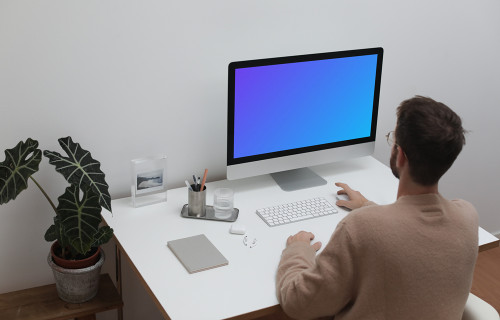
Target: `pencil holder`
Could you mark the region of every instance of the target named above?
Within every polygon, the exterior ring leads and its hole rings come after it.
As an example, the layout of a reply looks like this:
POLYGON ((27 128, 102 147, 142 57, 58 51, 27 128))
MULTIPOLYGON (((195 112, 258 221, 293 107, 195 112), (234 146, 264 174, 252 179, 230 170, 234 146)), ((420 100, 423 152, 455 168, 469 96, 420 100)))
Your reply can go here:
POLYGON ((206 213, 206 188, 205 185, 202 191, 192 191, 195 190, 195 185, 190 185, 193 190, 189 189, 188 190, 188 216, 204 217, 206 213))

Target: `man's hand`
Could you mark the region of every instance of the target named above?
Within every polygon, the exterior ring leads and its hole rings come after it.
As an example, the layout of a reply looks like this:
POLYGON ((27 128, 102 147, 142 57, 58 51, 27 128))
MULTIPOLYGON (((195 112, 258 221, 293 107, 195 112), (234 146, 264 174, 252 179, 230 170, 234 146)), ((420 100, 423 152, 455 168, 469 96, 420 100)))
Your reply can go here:
MULTIPOLYGON (((301 231, 296 234, 288 237, 287 242, 286 241, 287 246, 294 242, 304 242, 308 244, 312 243, 311 242, 314 238, 315 237, 313 233, 304 231, 301 231)), ((322 244, 321 242, 317 242, 313 244, 311 244, 311 245, 315 251, 317 251, 321 248, 322 244)))
POLYGON ((346 194, 349 198, 351 200, 338 200, 336 203, 337 206, 342 206, 351 209, 356 209, 362 207, 368 200, 358 191, 356 191, 350 188, 347 184, 343 183, 335 183, 336 186, 342 188, 341 190, 337 191, 337 194, 341 195, 342 194, 346 194))

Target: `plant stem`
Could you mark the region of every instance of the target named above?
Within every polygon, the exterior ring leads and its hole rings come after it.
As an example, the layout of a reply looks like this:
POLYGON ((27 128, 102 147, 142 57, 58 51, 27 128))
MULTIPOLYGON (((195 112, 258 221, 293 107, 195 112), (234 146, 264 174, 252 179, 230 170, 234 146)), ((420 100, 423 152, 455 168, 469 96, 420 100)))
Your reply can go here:
POLYGON ((30 177, 38 187, 50 204, 54 210, 57 215, 57 210, 55 205, 54 204, 48 196, 44 189, 41 186, 31 175, 30 177))

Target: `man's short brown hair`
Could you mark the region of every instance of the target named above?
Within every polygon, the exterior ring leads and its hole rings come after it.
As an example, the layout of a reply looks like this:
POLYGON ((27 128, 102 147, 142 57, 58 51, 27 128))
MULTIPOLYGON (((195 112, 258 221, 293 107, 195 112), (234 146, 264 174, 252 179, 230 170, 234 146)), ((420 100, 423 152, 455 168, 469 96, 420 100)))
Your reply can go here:
POLYGON ((460 117, 452 110, 444 104, 427 97, 417 96, 401 103, 397 110, 396 142, 404 151, 409 163, 410 175, 415 182, 427 186, 436 184, 444 173, 450 168, 465 144, 465 134, 460 117))

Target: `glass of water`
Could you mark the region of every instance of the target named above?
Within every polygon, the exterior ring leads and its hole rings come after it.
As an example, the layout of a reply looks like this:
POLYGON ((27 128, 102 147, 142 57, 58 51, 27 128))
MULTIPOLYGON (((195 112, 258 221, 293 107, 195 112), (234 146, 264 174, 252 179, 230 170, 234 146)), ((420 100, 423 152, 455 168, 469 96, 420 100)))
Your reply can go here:
POLYGON ((226 188, 217 188, 214 192, 214 200, 213 204, 215 217, 219 219, 225 219, 229 218, 232 214, 234 209, 234 193, 232 189, 226 188))

